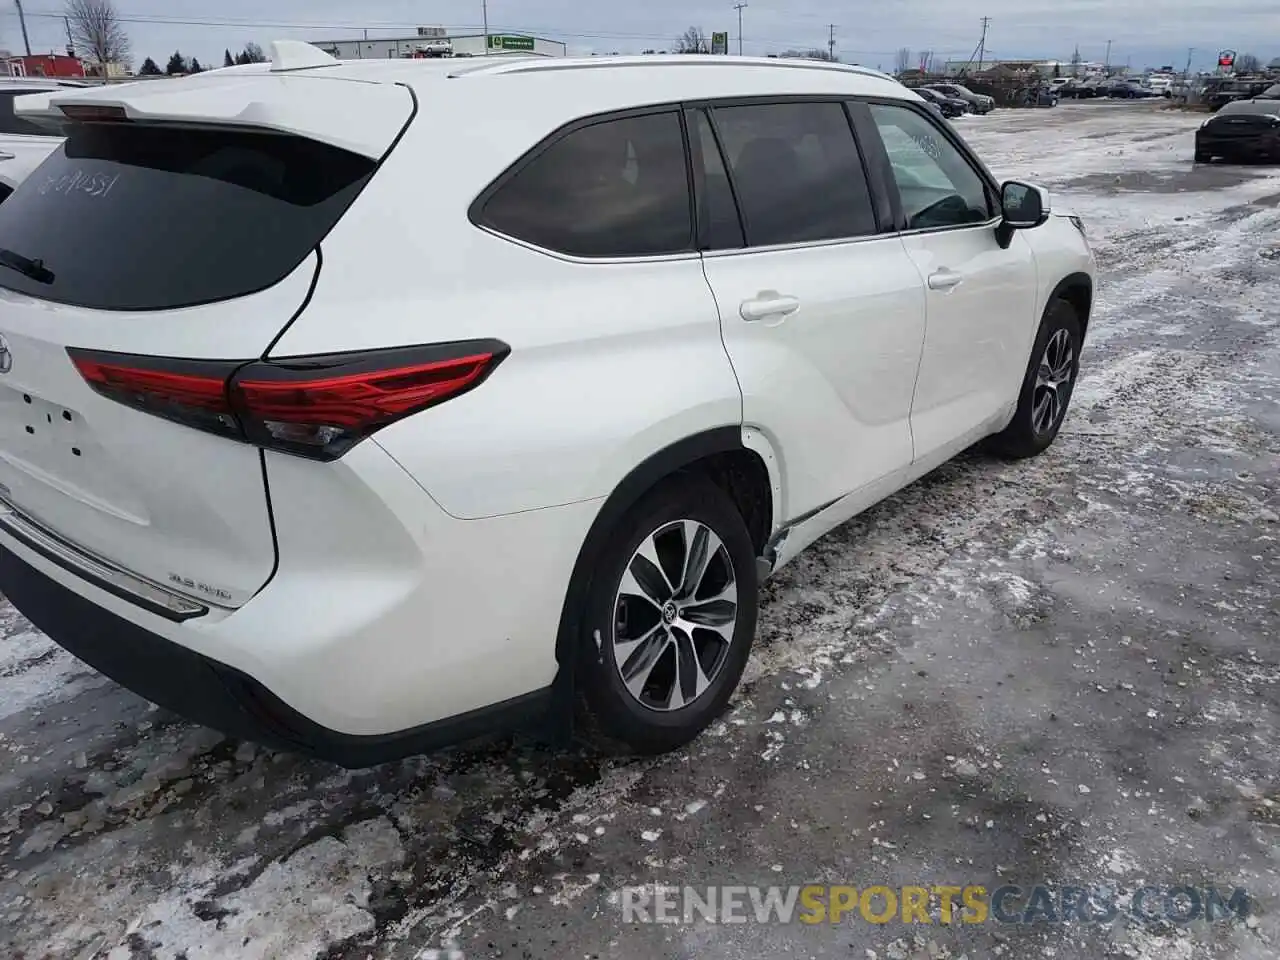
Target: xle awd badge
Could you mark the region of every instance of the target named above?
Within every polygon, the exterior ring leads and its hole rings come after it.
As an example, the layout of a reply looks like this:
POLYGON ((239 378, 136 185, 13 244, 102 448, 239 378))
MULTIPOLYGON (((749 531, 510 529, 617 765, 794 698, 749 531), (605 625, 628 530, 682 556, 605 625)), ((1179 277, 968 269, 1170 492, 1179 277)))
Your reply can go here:
POLYGON ((7 339, 2 335, 0 335, 0 375, 9 373, 12 368, 13 358, 7 339))

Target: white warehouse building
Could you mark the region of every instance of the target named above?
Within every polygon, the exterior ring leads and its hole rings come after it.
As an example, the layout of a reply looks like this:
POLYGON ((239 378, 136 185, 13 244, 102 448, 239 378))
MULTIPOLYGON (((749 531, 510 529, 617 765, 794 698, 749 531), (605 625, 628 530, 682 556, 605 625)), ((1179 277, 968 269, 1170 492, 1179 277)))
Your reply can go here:
POLYGON ((369 38, 346 40, 313 41, 314 45, 339 59, 382 59, 411 58, 415 56, 480 56, 490 52, 525 52, 553 56, 565 56, 568 50, 565 43, 532 36, 494 33, 451 36, 436 28, 422 28, 416 36, 401 38, 369 38))

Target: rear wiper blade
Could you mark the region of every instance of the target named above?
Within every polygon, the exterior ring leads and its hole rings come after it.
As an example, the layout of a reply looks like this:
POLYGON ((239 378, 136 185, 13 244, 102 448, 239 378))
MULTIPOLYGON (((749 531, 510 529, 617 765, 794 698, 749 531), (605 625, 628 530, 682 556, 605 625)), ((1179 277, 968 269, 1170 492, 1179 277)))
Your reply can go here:
POLYGON ((6 248, 0 248, 0 266, 8 267, 37 282, 45 285, 52 284, 55 278, 54 273, 46 268, 41 259, 31 259, 6 248))

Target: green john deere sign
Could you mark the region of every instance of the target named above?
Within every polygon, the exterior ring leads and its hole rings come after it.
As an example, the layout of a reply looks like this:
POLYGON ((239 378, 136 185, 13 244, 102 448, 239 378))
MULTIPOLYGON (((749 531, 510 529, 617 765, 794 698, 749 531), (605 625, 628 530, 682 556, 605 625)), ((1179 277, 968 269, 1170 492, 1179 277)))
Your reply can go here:
POLYGON ((713 32, 711 42, 711 53, 723 55, 728 53, 728 46, 729 34, 726 32, 713 32))
POLYGON ((535 47, 534 38, 521 36, 492 35, 488 37, 488 49, 533 51, 535 47))

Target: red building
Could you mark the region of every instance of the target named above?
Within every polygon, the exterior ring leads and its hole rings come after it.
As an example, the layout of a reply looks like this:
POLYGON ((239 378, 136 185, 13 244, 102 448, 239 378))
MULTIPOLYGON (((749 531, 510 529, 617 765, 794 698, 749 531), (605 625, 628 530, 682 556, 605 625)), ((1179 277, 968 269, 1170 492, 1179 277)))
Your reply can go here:
POLYGON ((4 63, 9 76, 76 78, 86 77, 83 63, 76 57, 64 54, 56 54, 50 53, 25 56, 13 56, 6 59, 4 63))

